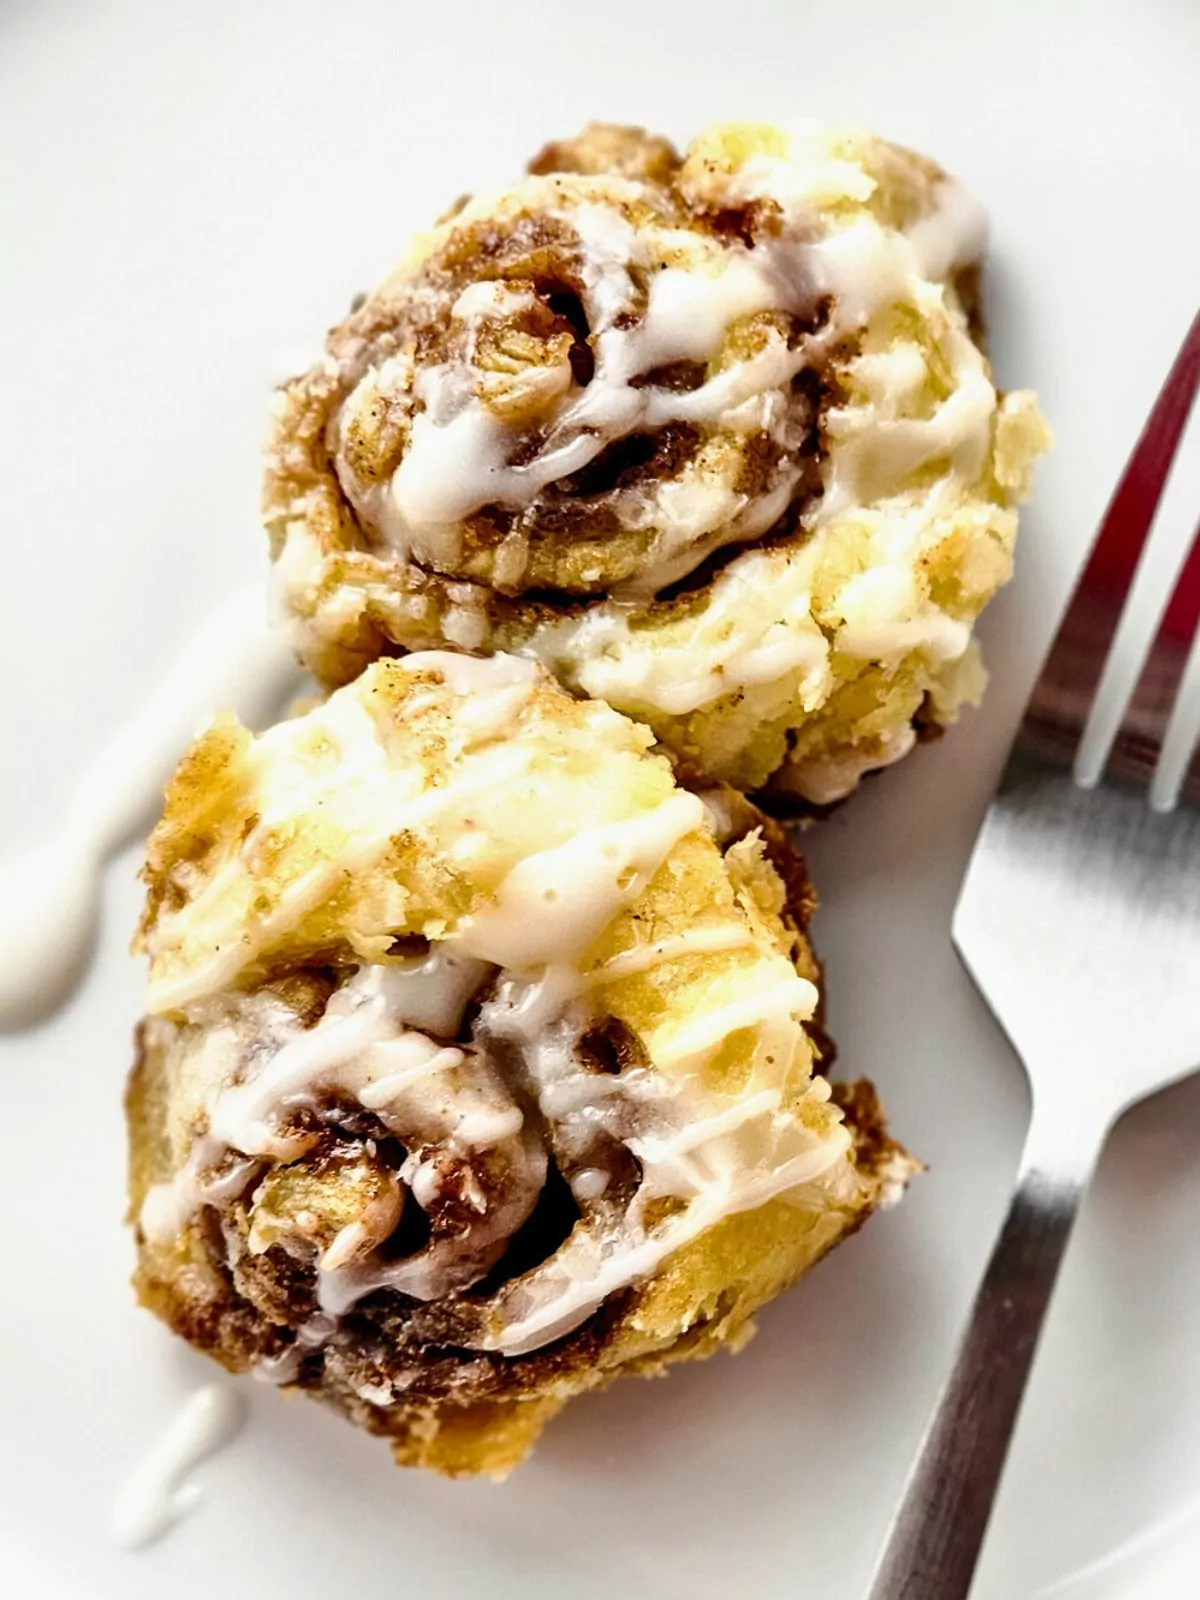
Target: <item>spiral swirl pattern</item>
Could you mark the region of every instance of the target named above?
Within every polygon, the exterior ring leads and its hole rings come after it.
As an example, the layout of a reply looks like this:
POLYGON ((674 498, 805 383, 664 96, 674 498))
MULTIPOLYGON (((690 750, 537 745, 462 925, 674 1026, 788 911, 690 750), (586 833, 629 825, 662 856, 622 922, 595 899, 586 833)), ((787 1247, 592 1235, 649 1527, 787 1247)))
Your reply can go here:
POLYGON ((541 152, 523 184, 456 209, 330 336, 324 360, 278 391, 264 502, 281 603, 302 656, 328 683, 346 682, 377 655, 430 647, 513 651, 539 659, 568 687, 646 719, 669 747, 735 786, 830 801, 911 746, 915 722, 946 722, 981 686, 969 626, 1009 571, 1017 501, 1047 435, 1030 394, 998 395, 968 323, 983 224, 964 192, 929 161, 861 134, 732 126, 701 135, 683 157, 641 130, 600 127, 541 152))

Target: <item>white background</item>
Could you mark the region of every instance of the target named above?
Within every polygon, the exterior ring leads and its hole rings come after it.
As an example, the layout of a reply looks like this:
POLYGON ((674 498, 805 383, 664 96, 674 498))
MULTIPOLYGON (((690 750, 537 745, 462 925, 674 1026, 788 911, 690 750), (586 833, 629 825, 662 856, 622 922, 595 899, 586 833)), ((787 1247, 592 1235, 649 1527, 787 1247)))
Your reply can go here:
MULTIPOLYGON (((989 309, 1000 381, 1036 386, 1059 437, 1024 525, 1018 575, 983 629, 996 679, 986 711, 867 790, 811 840, 843 1071, 870 1073, 882 1087, 899 1134, 932 1165, 900 1211, 877 1222, 765 1317, 747 1354, 577 1403, 508 1486, 448 1485, 391 1470, 384 1449, 313 1408, 256 1390, 251 1426, 204 1470, 206 1505, 160 1547, 136 1557, 112 1549, 106 1527, 114 1487, 207 1367, 130 1304, 119 1098, 141 978, 123 952, 137 910, 131 853, 110 872, 100 952, 81 994, 52 1025, 0 1045, 0 1561, 19 1592, 50 1597, 393 1595, 780 1596, 833 1600, 858 1596, 1003 1204, 1025 1113, 1017 1068, 952 956, 946 936, 955 885, 1017 710, 1083 547, 1200 297, 1200 10, 1183 0, 1123 5, 609 4, 605 5, 8 3, 0 11, 0 238, 4 296, 0 394, 0 844, 19 848, 62 814, 73 782, 213 603, 262 572, 256 460, 269 384, 302 360, 406 240, 462 191, 505 181, 540 144, 595 117, 647 122, 682 140, 711 119, 811 116, 860 122, 932 153, 980 192, 995 219, 989 309)), ((1185 1596, 1200 1560, 1200 1085, 1189 1084, 1138 1111, 1117 1133, 1073 1248, 987 1552, 979 1600, 1020 1600, 1059 1582, 1064 1598, 1185 1596)), ((1137 1040, 1137 999, 1113 976, 1113 1025, 1137 1040)))

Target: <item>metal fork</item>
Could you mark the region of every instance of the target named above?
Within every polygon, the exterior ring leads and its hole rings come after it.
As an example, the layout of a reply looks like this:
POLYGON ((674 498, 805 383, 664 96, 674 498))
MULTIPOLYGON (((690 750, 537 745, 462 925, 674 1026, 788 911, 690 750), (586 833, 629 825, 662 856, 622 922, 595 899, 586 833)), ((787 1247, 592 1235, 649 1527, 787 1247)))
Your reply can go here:
POLYGON ((1027 1068, 1033 1110, 1011 1206, 990 1258, 948 1381, 935 1407, 873 1580, 869 1600, 961 1600, 968 1593, 1046 1311, 1078 1208, 1110 1128, 1126 1108, 1200 1066, 1200 752, 1193 754, 1177 807, 1166 813, 1150 808, 1147 793, 1200 618, 1200 527, 1128 703, 1099 787, 1083 789, 1072 770, 1107 656, 1200 379, 1200 318, 1198 313, 1115 492, 1037 683, 971 857, 953 921, 953 938, 964 963, 1027 1068))

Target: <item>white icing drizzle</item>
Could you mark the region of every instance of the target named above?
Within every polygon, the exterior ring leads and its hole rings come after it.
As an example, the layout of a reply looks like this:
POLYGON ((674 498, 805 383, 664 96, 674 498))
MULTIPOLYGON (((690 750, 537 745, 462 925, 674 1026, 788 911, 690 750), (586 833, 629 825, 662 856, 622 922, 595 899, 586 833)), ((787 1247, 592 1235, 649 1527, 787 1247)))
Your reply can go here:
POLYGON ((784 468, 776 488, 752 500, 727 488, 708 484, 694 477, 670 482, 660 490, 657 503, 659 527, 656 557, 645 562, 640 572, 612 589, 617 601, 653 597, 659 590, 694 570, 702 559, 724 545, 750 542, 768 530, 786 510, 794 488, 796 469, 784 468))
POLYGON ((648 1233, 635 1225, 609 1233, 580 1225, 551 1260, 518 1287, 512 1314, 487 1341, 487 1346, 511 1357, 526 1354, 577 1328, 612 1294, 651 1276, 671 1255, 729 1216, 758 1207, 816 1180, 842 1157, 848 1140, 843 1131, 823 1141, 810 1134, 805 1147, 781 1160, 750 1152, 738 1138, 739 1126, 758 1124, 757 1132, 782 1139, 796 1130, 792 1119, 777 1110, 777 1100, 765 1095, 732 1107, 705 1125, 687 1125, 674 1139, 630 1141, 643 1166, 642 1200, 656 1194, 693 1196, 687 1209, 648 1233))
POLYGON ((321 856, 280 894, 272 910, 247 928, 240 899, 230 892, 244 869, 236 856, 198 890, 181 913, 160 913, 151 944, 152 957, 171 947, 179 927, 206 925, 205 956, 175 965, 158 963, 148 988, 147 1009, 153 1014, 181 1011, 193 1001, 232 986, 255 952, 280 937, 346 874, 368 869, 397 832, 445 825, 456 833, 473 806, 522 777, 529 763, 529 745, 509 739, 537 681, 537 667, 530 661, 510 656, 481 659, 431 651, 402 658, 394 667, 413 674, 430 673, 433 683, 417 690, 408 702, 410 714, 457 696, 457 704, 444 726, 462 754, 490 747, 488 761, 478 760, 450 784, 425 786, 417 767, 398 769, 380 739, 378 726, 350 687, 308 714, 307 727, 322 730, 338 757, 320 771, 295 751, 293 726, 284 723, 263 733, 255 748, 260 787, 259 822, 241 848, 249 859, 273 829, 324 808, 324 816, 338 818, 348 841, 333 858, 321 856))
MULTIPOLYGON (((686 956, 753 946, 755 941, 730 929, 700 929, 624 953, 583 978, 569 965, 548 966, 526 980, 507 976, 481 1012, 481 1038, 519 1040, 543 1115, 556 1126, 558 1138, 586 1153, 600 1130, 627 1143, 642 1164, 644 1183, 632 1212, 618 1227, 581 1224, 563 1249, 519 1288, 509 1320, 484 1345, 514 1355, 560 1336, 585 1319, 606 1296, 653 1271, 671 1253, 717 1221, 810 1181, 838 1160, 846 1144, 841 1132, 819 1139, 781 1107, 779 1089, 768 1088, 733 1099, 701 1091, 693 1081, 638 1070, 615 1077, 598 1074, 581 1064, 575 1047, 590 1011, 573 1009, 589 988, 686 956), (640 1224, 640 1208, 657 1194, 689 1199, 688 1211, 648 1234, 640 1224)), ((302 1143, 281 1136, 272 1119, 334 1082, 409 1130, 416 1118, 441 1149, 479 1150, 516 1137, 521 1113, 474 1105, 454 1075, 466 1052, 443 1048, 405 1028, 401 1011, 412 1005, 460 1025, 466 985, 452 942, 420 964, 433 996, 420 996, 416 965, 389 991, 390 968, 368 967, 333 997, 322 1021, 291 1038, 253 1078, 222 1088, 212 1103, 211 1134, 195 1146, 209 1160, 231 1148, 288 1161, 300 1152, 302 1143), (404 1095, 415 1095, 421 1103, 399 1110, 404 1095), (440 996, 448 981, 457 986, 450 1002, 440 996)), ((390 1231, 392 1212, 373 1233, 368 1218, 343 1230, 318 1263, 320 1304, 326 1316, 303 1348, 319 1347, 358 1298, 383 1286, 430 1300, 472 1281, 528 1212, 545 1176, 545 1162, 532 1159, 503 1204, 490 1211, 469 1249, 436 1247, 403 1262, 375 1263, 361 1254, 390 1231)), ((775 956, 761 978, 654 1048, 655 1064, 701 1062, 732 1033, 749 1026, 775 1030, 781 1060, 796 1046, 798 1018, 812 1014, 816 992, 775 956)), ((170 1184, 150 1193, 141 1219, 149 1234, 160 1218, 165 1238, 186 1221, 189 1202, 219 1199, 214 1183, 205 1189, 187 1164, 170 1184)), ((418 1154, 400 1173, 420 1204, 436 1196, 437 1169, 418 1154)), ((601 1200, 609 1183, 602 1166, 584 1164, 570 1178, 577 1199, 584 1205, 601 1200)), ((294 1380, 303 1350, 264 1364, 262 1377, 285 1383, 294 1380)))
POLYGON ((566 843, 523 859, 497 888, 494 904, 459 929, 455 941, 467 952, 513 969, 577 962, 626 904, 634 901, 677 842, 703 824, 703 805, 696 796, 679 790, 653 810, 622 821, 599 825, 578 833, 566 843))
POLYGON ((635 712, 643 707, 681 717, 739 689, 776 681, 791 672, 797 675, 797 696, 806 710, 823 702, 831 682, 829 641, 811 613, 811 573, 802 559, 782 563, 769 552, 753 551, 740 557, 712 583, 706 607, 673 636, 632 626, 633 610, 615 601, 592 607, 581 617, 539 628, 525 648, 548 667, 593 697, 609 700, 635 712))
POLYGON ((729 326, 739 318, 778 307, 787 290, 770 273, 771 257, 765 257, 767 269, 750 255, 735 255, 714 275, 671 266, 658 272, 651 282, 644 320, 636 330, 622 337, 614 361, 614 379, 627 378, 679 359, 706 361, 719 349, 729 326))
MULTIPOLYGON (((857 131, 797 125, 731 172, 701 161, 681 178, 687 198, 704 207, 766 200, 782 209, 782 231, 748 251, 635 211, 640 187, 613 183, 604 200, 581 199, 538 179, 515 199, 575 230, 595 364, 590 383, 565 391, 539 418, 542 446, 529 457, 529 434, 486 410, 468 378, 469 356, 426 375, 435 402, 416 430, 434 452, 438 434, 461 428, 444 463, 407 456, 401 466, 429 489, 430 540, 448 555, 459 536, 455 518, 494 495, 514 509, 622 434, 685 419, 730 435, 764 429, 781 449, 780 465, 769 485, 748 498, 704 447, 667 481, 614 497, 611 508, 625 529, 653 529, 653 540, 635 573, 562 620, 530 618, 513 642, 575 690, 652 718, 687 717, 744 689, 778 685, 775 703, 812 716, 845 674, 830 658, 867 661, 920 653, 935 667, 961 655, 975 605, 951 610, 895 580, 896 609, 855 616, 864 594, 856 575, 887 568, 891 580, 921 576, 925 556, 969 516, 1010 516, 987 507, 979 484, 998 408, 990 376, 953 308, 952 275, 980 254, 986 233, 982 210, 961 184, 908 168, 908 158, 857 131), (822 498, 802 512, 807 538, 780 552, 751 550, 729 563, 696 613, 663 614, 647 629, 644 602, 722 546, 755 540, 775 524, 795 494, 794 453, 806 428, 787 392, 792 376, 843 340, 844 405, 825 409, 822 498), (832 303, 829 323, 791 349, 777 330, 760 326, 750 351, 734 360, 725 341, 732 323, 765 310, 808 313, 822 295, 832 303), (677 392, 644 384, 655 362, 710 359, 720 352, 719 369, 693 392, 677 392), (882 222, 874 193, 890 184, 898 162, 920 213, 902 230, 882 222)), ((497 586, 518 585, 527 559, 522 535, 495 557, 497 586)), ((509 291, 476 284, 466 291, 458 310, 484 319, 509 291)), ((451 616, 447 632, 478 647, 487 625, 471 609, 451 616)), ((388 534, 403 552, 425 535, 398 512, 388 534)), ((296 624, 302 635, 338 623, 331 606, 324 617, 296 624)))
POLYGON ((336 1318, 317 1312, 297 1329, 293 1343, 274 1356, 262 1357, 253 1366, 251 1376, 261 1382, 283 1386, 294 1382, 298 1375, 305 1355, 322 1348, 337 1331, 338 1324, 336 1318))
MULTIPOLYGON (((676 1073, 685 1059, 698 1068, 738 1028, 759 1025, 777 1062, 789 1060, 800 1036, 799 1019, 813 1014, 816 991, 780 958, 768 961, 757 984, 745 974, 728 1002, 714 1007, 670 1041, 650 1041, 654 1069, 603 1077, 585 1069, 575 1052, 582 1016, 562 1007, 562 985, 551 970, 542 980, 505 979, 481 1011, 482 1033, 520 1041, 543 1116, 555 1126, 559 1144, 585 1157, 599 1131, 626 1143, 642 1164, 642 1182, 630 1210, 618 1219, 585 1216, 558 1253, 503 1294, 485 1347, 520 1356, 573 1330, 610 1295, 651 1275, 670 1255, 721 1220, 812 1182, 841 1159, 849 1138, 839 1126, 820 1137, 781 1104, 779 1088, 745 1089, 735 1098, 703 1089, 698 1078, 662 1074, 657 1068, 673 1059, 676 1073), (647 1200, 665 1196, 687 1199, 687 1209, 648 1231, 641 1221, 647 1200)), ((689 952, 672 942, 659 948, 664 962, 689 952)), ((820 1101, 828 1088, 817 1080, 808 1092, 820 1101)), ((571 1184, 582 1202, 595 1181, 584 1176, 583 1191, 571 1184)))
POLYGON ((464 704, 456 709, 453 726, 457 733, 466 733, 473 745, 502 736, 512 729, 517 718, 531 698, 538 676, 535 664, 530 660, 512 655, 502 655, 486 658, 441 651, 427 651, 400 658, 399 667, 410 672, 433 672, 464 704))
POLYGON ((102 869, 107 859, 140 831, 195 726, 226 705, 235 704, 248 722, 256 723, 274 713, 298 674, 287 642, 267 628, 263 593, 255 587, 234 595, 208 618, 141 709, 113 738, 81 779, 61 833, 0 865, 0 1028, 21 1026, 37 1019, 66 997, 86 963, 94 930, 102 869))
POLYGON ((655 1052, 656 1066, 677 1066, 706 1058, 732 1033, 745 1028, 751 1028, 781 1016, 811 1017, 817 1004, 817 990, 811 982, 792 972, 771 986, 763 987, 729 1002, 718 1011, 710 1011, 673 1035, 670 1040, 659 1045, 655 1052))
POLYGON ((756 948, 757 942, 749 929, 724 925, 719 927, 689 929, 680 934, 648 944, 635 946, 609 959, 587 976, 587 987, 594 988, 651 970, 668 961, 703 955, 756 948))
MULTIPOLYGON (((862 660, 888 659, 919 651, 935 666, 959 658, 968 646, 970 626, 921 594, 916 583, 922 549, 940 539, 938 514, 953 515, 962 486, 973 483, 986 457, 996 398, 984 362, 967 335, 945 318, 939 287, 919 274, 972 258, 980 243, 980 213, 955 184, 938 187, 936 206, 908 237, 887 233, 866 216, 802 247, 812 282, 835 297, 831 325, 821 338, 840 336, 865 323, 885 304, 911 301, 942 328, 942 350, 954 380, 949 395, 925 417, 913 415, 930 370, 917 343, 901 340, 855 359, 852 372, 866 399, 828 414, 826 425, 830 440, 823 497, 809 517, 814 537, 781 560, 774 551, 754 550, 740 556, 712 583, 704 610, 675 627, 639 628, 637 607, 617 595, 572 618, 540 625, 523 647, 572 687, 630 710, 684 717, 740 689, 792 679, 788 694, 808 714, 821 708, 833 687, 831 651, 862 660), (814 616, 812 595, 830 541, 846 525, 859 551, 870 540, 869 560, 814 616), (906 498, 902 486, 913 471, 933 460, 947 461, 949 472, 934 490, 906 498)), ((902 734, 861 747, 821 775, 814 760, 806 795, 830 800, 850 791, 861 773, 902 754, 902 734)))
MULTIPOLYGON (((875 181, 853 162, 836 159, 800 129, 786 159, 753 158, 726 183, 731 202, 766 196, 781 204, 789 223, 780 237, 760 242, 756 249, 702 247, 694 235, 678 235, 685 266, 643 259, 647 247, 618 204, 589 200, 551 207, 580 237, 585 308, 591 325, 595 370, 588 384, 562 394, 540 450, 516 467, 508 463, 522 434, 476 397, 467 365, 451 361, 418 374, 415 393, 421 406, 381 515, 385 534, 398 549, 438 562, 458 554, 458 521, 488 504, 521 509, 552 482, 579 471, 615 438, 678 420, 751 429, 770 426, 770 404, 822 347, 863 327, 885 304, 910 303, 926 309, 953 268, 976 257, 983 242, 983 213, 961 186, 948 179, 937 184, 930 209, 903 235, 863 213, 847 224, 831 221, 821 208, 836 200, 866 201, 875 181), (833 298, 828 328, 790 350, 776 329, 764 329, 760 346, 688 393, 634 384, 656 368, 678 361, 711 362, 735 322, 767 311, 806 314, 823 294, 833 298), (640 306, 636 278, 640 268, 654 268, 640 306)), ((801 469, 785 455, 776 484, 757 500, 707 486, 707 494, 688 493, 686 484, 667 484, 646 509, 659 535, 631 593, 650 594, 685 575, 719 545, 754 539, 775 522, 789 501, 801 469)), ((948 446, 974 449, 996 399, 988 383, 986 393, 949 406, 933 423, 909 419, 875 443, 889 452, 896 477, 948 446)), ((460 295, 451 315, 468 319, 502 315, 516 295, 503 286, 477 282, 460 295)))
POLYGON ((824 495, 815 520, 827 526, 840 516, 891 492, 919 467, 936 458, 946 458, 959 482, 971 482, 978 476, 988 449, 990 424, 997 400, 980 352, 963 332, 948 328, 945 342, 954 372, 955 388, 927 419, 890 416, 894 403, 887 391, 892 381, 900 392, 906 385, 906 366, 913 349, 903 345, 887 354, 868 358, 868 368, 855 370, 859 377, 872 377, 878 400, 869 407, 851 408, 829 419, 837 447, 830 453, 824 495))
MULTIPOLYGON (((614 325, 619 315, 634 310, 638 295, 631 270, 638 253, 638 236, 617 207, 589 201, 565 214, 582 240, 585 303, 594 334, 595 371, 587 386, 564 395, 543 448, 520 466, 507 465, 520 434, 473 394, 466 368, 449 362, 419 373, 415 393, 423 408, 413 421, 408 445, 385 501, 371 501, 388 538, 398 549, 435 562, 453 560, 458 548, 457 522, 487 503, 519 509, 553 482, 581 470, 614 439, 643 427, 660 427, 671 420, 728 421, 738 405, 786 382, 807 361, 806 351, 788 352, 777 335, 760 352, 687 394, 634 385, 634 379, 675 360, 711 360, 733 322, 761 311, 811 304, 811 286, 798 281, 794 257, 766 249, 705 259, 693 268, 667 266, 653 275, 642 316, 629 328, 614 325)), ((754 539, 781 514, 801 469, 793 464, 760 504, 741 494, 729 500, 677 499, 665 506, 665 529, 639 580, 650 591, 686 574, 718 544, 754 539)), ((493 316, 508 305, 489 285, 475 284, 462 293, 453 310, 454 316, 493 316)), ((764 425, 766 417, 758 407, 740 419, 747 430, 764 425)))
POLYGON ((243 1425, 246 1413, 245 1400, 231 1387, 224 1384, 206 1384, 192 1394, 122 1487, 113 1506, 112 1529, 116 1543, 133 1550, 155 1542, 200 1504, 203 1490, 189 1476, 197 1465, 230 1442, 243 1425))
POLYGON ((241 1083, 226 1087, 215 1100, 210 1115, 210 1132, 223 1147, 287 1163, 302 1154, 313 1136, 303 1133, 281 1133, 278 1127, 280 1113, 311 1101, 318 1090, 343 1090, 372 1110, 392 1109, 414 1084, 448 1076, 464 1066, 464 1051, 439 1045, 424 1034, 404 1026, 401 1016, 389 1010, 380 967, 367 967, 331 996, 322 1018, 312 1027, 295 1033, 259 1071, 241 1083))
POLYGON ((372 980, 388 1011, 403 1018, 410 1026, 443 1039, 452 1039, 459 1033, 467 1003, 482 986, 490 971, 489 964, 465 953, 455 942, 441 942, 431 946, 428 956, 405 964, 371 969, 372 980))
POLYGON ((906 235, 916 254, 922 274, 934 282, 946 281, 956 269, 980 259, 986 247, 988 231, 987 214, 977 198, 962 184, 951 178, 944 178, 936 187, 933 207, 906 230, 906 235))
POLYGON ((528 291, 517 291, 501 280, 488 280, 472 283, 462 291, 451 310, 452 317, 457 320, 468 321, 501 317, 536 306, 536 297, 528 291))
POLYGON ((148 1239, 160 1243, 168 1242, 177 1236, 203 1204, 223 1204, 237 1199, 260 1169, 260 1163, 251 1159, 233 1161, 228 1171, 215 1176, 208 1170, 221 1160, 227 1149, 218 1139, 198 1134, 181 1168, 169 1181, 150 1186, 139 1213, 139 1221, 148 1239))
POLYGON ((368 965, 332 995, 321 1018, 308 1030, 286 1021, 271 1041, 277 1046, 256 1072, 239 1082, 218 1084, 208 1104, 208 1132, 195 1140, 187 1161, 170 1181, 149 1190, 140 1217, 148 1238, 161 1243, 175 1236, 199 1204, 231 1197, 203 1174, 229 1152, 288 1163, 305 1153, 314 1136, 280 1126, 287 1115, 334 1089, 351 1095, 402 1137, 412 1154, 401 1175, 419 1199, 435 1196, 439 1182, 439 1152, 469 1153, 490 1150, 504 1155, 509 1169, 505 1192, 465 1234, 404 1260, 376 1268, 369 1259, 374 1246, 390 1234, 399 1218, 399 1195, 381 1197, 379 1214, 344 1227, 318 1261, 323 1310, 339 1312, 372 1287, 390 1286, 424 1299, 448 1292, 486 1271, 488 1252, 527 1217, 545 1180, 545 1156, 523 1133, 524 1116, 495 1068, 481 1052, 442 1045, 409 1025, 413 1015, 433 1020, 451 1037, 460 1030, 463 1010, 489 969, 444 944, 422 961, 395 968, 368 965))
POLYGON ((817 758, 807 762, 802 758, 790 763, 788 769, 789 783, 803 798, 816 805, 831 804, 852 792, 865 773, 881 769, 902 759, 916 744, 916 733, 910 724, 906 723, 871 740, 839 750, 834 756, 824 752, 817 758))

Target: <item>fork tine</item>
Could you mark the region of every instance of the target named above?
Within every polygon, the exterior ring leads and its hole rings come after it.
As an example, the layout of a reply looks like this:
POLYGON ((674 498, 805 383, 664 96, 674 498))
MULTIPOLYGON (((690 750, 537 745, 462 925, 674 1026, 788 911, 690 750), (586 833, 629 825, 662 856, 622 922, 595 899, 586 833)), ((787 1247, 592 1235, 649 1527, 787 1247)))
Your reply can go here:
POLYGON ((1126 781, 1151 782, 1200 621, 1200 525, 1174 587, 1128 703, 1109 757, 1107 772, 1126 781))
MULTIPOLYGON (((1200 704, 1183 705, 1181 696, 1177 701, 1176 710, 1164 738, 1164 747, 1151 793, 1151 803, 1159 809, 1168 809, 1173 803, 1184 804, 1200 812, 1200 704), (1171 777, 1181 767, 1185 768, 1177 784, 1172 786, 1171 777)), ((1187 666, 1185 662, 1185 689, 1188 681, 1187 666)), ((1193 646, 1193 659, 1197 653, 1193 646)))
POLYGON ((1200 748, 1193 755, 1180 787, 1180 798, 1195 808, 1200 810, 1200 748))
POLYGON ((1027 706, 1020 733, 1021 742, 1068 765, 1073 760, 1136 569, 1200 381, 1200 311, 1194 319, 1108 505, 1083 572, 1077 582, 1027 706))

